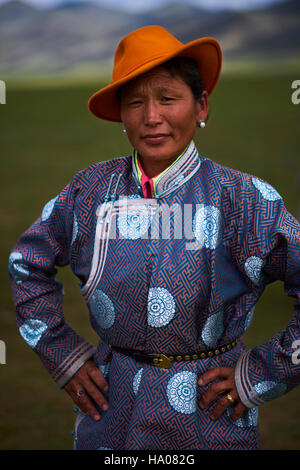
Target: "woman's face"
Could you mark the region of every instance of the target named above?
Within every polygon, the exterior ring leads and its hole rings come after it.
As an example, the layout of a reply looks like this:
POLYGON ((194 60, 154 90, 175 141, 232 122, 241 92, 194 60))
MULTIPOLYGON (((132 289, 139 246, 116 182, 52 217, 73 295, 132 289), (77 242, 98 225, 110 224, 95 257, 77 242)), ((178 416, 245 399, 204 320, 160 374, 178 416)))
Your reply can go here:
POLYGON ((172 77, 164 67, 160 66, 146 73, 124 86, 121 95, 121 117, 130 143, 137 151, 144 162, 150 160, 157 162, 164 161, 169 164, 173 161, 182 153, 194 136, 196 126, 198 121, 207 119, 208 109, 207 92, 203 93, 202 98, 196 102, 190 87, 179 77, 172 77))

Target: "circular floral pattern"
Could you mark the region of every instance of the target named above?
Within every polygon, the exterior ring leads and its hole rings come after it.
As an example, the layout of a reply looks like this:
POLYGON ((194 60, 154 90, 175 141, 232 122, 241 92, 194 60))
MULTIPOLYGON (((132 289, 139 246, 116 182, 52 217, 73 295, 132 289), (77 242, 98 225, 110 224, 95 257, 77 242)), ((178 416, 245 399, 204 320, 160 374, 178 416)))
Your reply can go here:
POLYGON ((41 320, 35 319, 29 319, 28 321, 27 319, 19 329, 19 331, 22 337, 30 347, 34 348, 40 340, 43 334, 47 329, 48 327, 46 323, 41 320))
POLYGON ((47 203, 44 207, 42 212, 41 219, 42 221, 46 221, 50 217, 54 207, 55 203, 57 199, 57 197, 55 197, 47 203))
POLYGON ((264 260, 260 258, 255 256, 248 257, 245 263, 245 271, 247 275, 254 284, 258 285, 261 283, 263 276, 261 271, 264 264, 264 260))
POLYGON ((190 414, 196 412, 196 387, 197 375, 193 372, 188 371, 184 371, 176 374, 169 380, 167 387, 167 396, 170 404, 174 409, 180 413, 185 414, 190 414))
POLYGON ((213 206, 203 206, 198 208, 194 217, 193 224, 193 231, 196 238, 201 247, 212 249, 216 248, 219 239, 220 225, 221 215, 219 209, 213 206))
POLYGON ((263 197, 265 199, 269 201, 273 201, 281 199, 280 195, 270 184, 258 179, 259 178, 253 177, 252 176, 252 181, 253 185, 257 188, 263 197))
POLYGON ((14 280, 15 280, 17 284, 21 284, 23 281, 27 279, 30 273, 29 272, 28 266, 27 266, 23 257, 22 253, 18 252, 14 252, 10 254, 8 266, 9 272, 14 280))
POLYGON ((167 325, 173 318, 175 313, 176 307, 175 302, 172 295, 167 289, 159 287, 149 288, 148 301, 148 324, 153 327, 161 327, 167 325))
POLYGON ((224 329, 223 322, 223 311, 220 311, 208 317, 202 331, 202 338, 205 344, 209 347, 214 347, 217 343, 218 339, 220 338, 222 334, 224 329))
POLYGON ((123 238, 130 239, 137 239, 142 237, 147 231, 150 226, 151 222, 153 218, 152 209, 151 205, 143 204, 138 204, 130 203, 130 200, 143 199, 138 195, 132 195, 127 197, 127 202, 125 198, 124 199, 127 204, 121 207, 117 222, 119 233, 123 238))
MULTIPOLYGON (((258 409, 259 408, 255 407, 245 411, 240 418, 233 422, 233 424, 239 427, 244 427, 257 426, 258 422, 258 409)), ((228 416, 231 417, 233 409, 232 407, 228 407, 226 411, 228 416)))
POLYGON ((137 395, 140 384, 141 378, 142 378, 143 368, 141 368, 135 375, 133 379, 133 385, 132 383, 133 389, 133 391, 135 395, 137 395))
POLYGON ((90 307, 92 313, 98 324, 100 328, 107 329, 111 327, 114 323, 115 319, 115 314, 113 302, 111 300, 102 290, 96 289, 94 293, 91 297, 88 303, 90 307))
POLYGON ((287 388, 287 385, 282 383, 277 383, 273 381, 264 381, 255 385, 254 388, 255 392, 259 395, 259 399, 260 398, 266 402, 274 399, 282 395, 286 392, 287 388))

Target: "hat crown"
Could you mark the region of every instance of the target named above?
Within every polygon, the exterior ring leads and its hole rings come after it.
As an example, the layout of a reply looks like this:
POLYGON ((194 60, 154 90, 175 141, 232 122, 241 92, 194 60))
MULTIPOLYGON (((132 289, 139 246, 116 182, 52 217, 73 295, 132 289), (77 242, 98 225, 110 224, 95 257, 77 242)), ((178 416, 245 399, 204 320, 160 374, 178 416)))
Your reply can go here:
POLYGON ((173 54, 176 54, 177 51, 184 46, 183 44, 172 35, 164 28, 160 26, 147 26, 134 31, 121 40, 117 48, 115 55, 113 73, 112 75, 113 81, 120 80, 142 66, 155 59, 173 54))

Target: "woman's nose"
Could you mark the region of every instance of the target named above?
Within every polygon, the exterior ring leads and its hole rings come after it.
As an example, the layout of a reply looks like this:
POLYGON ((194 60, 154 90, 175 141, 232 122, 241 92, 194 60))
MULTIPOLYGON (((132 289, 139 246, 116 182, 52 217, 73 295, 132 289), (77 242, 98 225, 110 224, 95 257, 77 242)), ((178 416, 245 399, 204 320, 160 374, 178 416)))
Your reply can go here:
POLYGON ((145 125, 151 126, 155 126, 160 123, 162 122, 162 118, 161 111, 159 104, 157 103, 153 100, 149 100, 146 104, 144 110, 144 121, 145 125))

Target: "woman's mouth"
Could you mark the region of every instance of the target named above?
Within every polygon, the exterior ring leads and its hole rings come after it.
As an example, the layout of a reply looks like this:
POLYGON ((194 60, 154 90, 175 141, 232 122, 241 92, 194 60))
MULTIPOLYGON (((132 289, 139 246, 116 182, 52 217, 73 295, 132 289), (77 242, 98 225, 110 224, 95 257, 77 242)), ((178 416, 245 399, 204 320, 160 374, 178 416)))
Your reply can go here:
POLYGON ((148 144, 153 145, 157 145, 163 143, 169 138, 169 134, 166 134, 158 133, 156 134, 147 134, 142 137, 143 140, 148 144))

